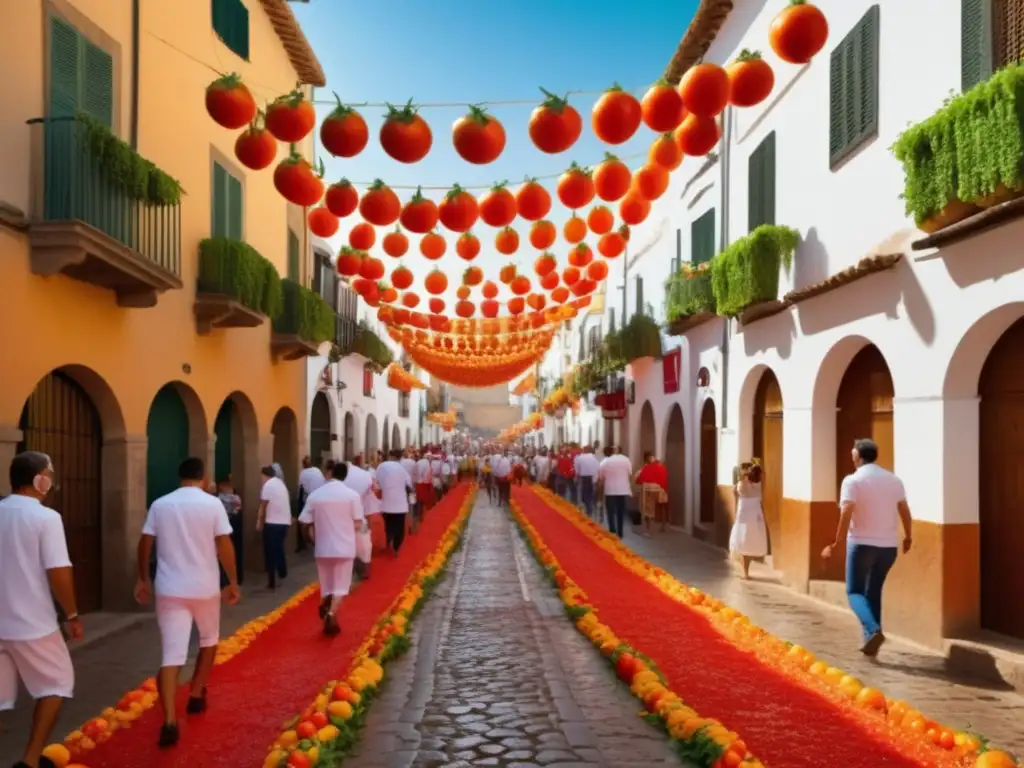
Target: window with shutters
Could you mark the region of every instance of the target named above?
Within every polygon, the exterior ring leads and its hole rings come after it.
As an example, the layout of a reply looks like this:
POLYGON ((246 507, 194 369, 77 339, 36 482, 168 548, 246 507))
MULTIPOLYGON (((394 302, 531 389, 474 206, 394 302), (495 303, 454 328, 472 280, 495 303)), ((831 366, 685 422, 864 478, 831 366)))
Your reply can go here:
POLYGON ((335 343, 345 351, 349 351, 354 343, 357 332, 357 295, 347 284, 338 280, 338 308, 335 343))
POLYGON ((1010 64, 1024 60, 1024 0, 961 0, 961 90, 966 91, 989 78, 993 72, 1010 64))
POLYGON ((217 35, 227 47, 242 59, 248 60, 250 52, 249 27, 249 14, 243 0, 211 0, 212 20, 213 29, 217 35))
POLYGON ((775 171, 776 167, 775 158, 776 133, 772 131, 761 143, 750 156, 748 163, 748 231, 752 231, 763 224, 775 224, 775 202, 776 184, 775 171))
POLYGON ((244 205, 242 185, 241 181, 216 160, 213 164, 211 191, 211 237, 225 237, 241 241, 243 235, 243 217, 244 205))
POLYGON ((289 229, 288 232, 287 251, 288 255, 287 264, 287 278, 299 282, 300 280, 300 265, 301 261, 300 256, 301 249, 298 237, 293 230, 289 229))
POLYGON ((860 148, 877 136, 879 120, 879 60, 880 14, 879 6, 874 4, 832 52, 830 64, 830 127, 829 156, 830 168, 834 170, 860 148))
POLYGON ((49 117, 70 117, 80 112, 87 114, 108 127, 113 127, 114 106, 113 99, 113 83, 114 63, 111 55, 87 39, 72 25, 60 17, 52 16, 50 20, 50 66, 49 117))
POLYGON ((716 251, 715 211, 713 207, 691 223, 691 255, 690 262, 694 265, 710 261, 715 255, 716 251))

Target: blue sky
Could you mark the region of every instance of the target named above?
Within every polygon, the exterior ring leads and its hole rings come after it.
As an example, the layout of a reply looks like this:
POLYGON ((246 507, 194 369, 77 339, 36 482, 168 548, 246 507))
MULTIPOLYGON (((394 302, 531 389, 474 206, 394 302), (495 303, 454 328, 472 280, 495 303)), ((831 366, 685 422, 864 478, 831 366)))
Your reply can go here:
MULTIPOLYGON (((566 153, 549 157, 532 146, 526 131, 530 112, 541 99, 539 85, 559 95, 571 90, 601 91, 616 81, 640 97, 647 86, 659 78, 691 19, 698 0, 633 0, 627 3, 604 0, 516 0, 505 3, 453 0, 432 3, 410 0, 315 0, 291 4, 327 74, 328 86, 317 91, 317 99, 333 100, 333 90, 347 103, 455 102, 463 105, 494 100, 530 100, 532 104, 488 107, 490 112, 504 124, 508 139, 504 155, 486 167, 464 162, 451 147, 451 124, 466 111, 465 107, 424 107, 420 112, 431 126, 435 144, 426 159, 410 166, 395 162, 382 152, 376 139, 386 109, 372 106, 360 109, 370 126, 370 144, 359 157, 345 160, 324 156, 327 182, 345 177, 356 183, 380 178, 391 185, 480 186, 507 179, 513 189, 524 177, 558 174, 573 161, 590 166, 599 161, 610 147, 599 142, 590 131, 589 114, 597 95, 580 95, 569 98, 584 118, 584 134, 566 153)), ((490 278, 507 259, 492 249, 494 230, 481 223, 474 229, 484 248, 475 261, 490 278)), ((613 149, 618 156, 645 155, 654 134, 643 125, 631 141, 613 149)), ((447 232, 449 251, 436 265, 448 271, 452 287, 467 264, 454 254, 455 235, 447 232)), ((421 276, 435 265, 419 255, 417 236, 411 236, 411 248, 403 262, 421 276)), ((515 260, 526 268, 537 256, 526 238, 528 223, 516 220, 522 243, 515 260)), ((569 246, 560 239, 552 250, 564 265, 569 246)), ((347 228, 359 220, 356 214, 343 222, 336 244, 342 245, 347 228)), ((567 214, 556 201, 550 218, 560 226, 567 214)), ((390 270, 397 262, 375 249, 390 270)), ((412 195, 412 190, 396 190, 403 202, 412 195)), ((643 159, 632 159, 630 167, 639 167, 643 159)), ((439 200, 444 192, 434 191, 429 194, 439 200)), ((554 193, 554 180, 544 182, 554 193)))

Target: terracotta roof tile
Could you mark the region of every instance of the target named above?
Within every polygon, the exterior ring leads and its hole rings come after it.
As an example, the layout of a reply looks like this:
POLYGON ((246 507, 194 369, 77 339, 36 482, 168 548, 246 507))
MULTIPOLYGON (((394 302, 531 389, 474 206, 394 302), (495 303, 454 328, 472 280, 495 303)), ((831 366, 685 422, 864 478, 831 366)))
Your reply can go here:
POLYGON ((684 73, 704 56, 720 30, 734 6, 733 0, 700 0, 700 3, 689 26, 665 71, 663 77, 672 84, 677 84, 684 73))
POLYGON ((321 87, 326 85, 326 76, 316 56, 302 30, 291 8, 286 0, 260 0, 260 1, 285 49, 301 83, 321 87))

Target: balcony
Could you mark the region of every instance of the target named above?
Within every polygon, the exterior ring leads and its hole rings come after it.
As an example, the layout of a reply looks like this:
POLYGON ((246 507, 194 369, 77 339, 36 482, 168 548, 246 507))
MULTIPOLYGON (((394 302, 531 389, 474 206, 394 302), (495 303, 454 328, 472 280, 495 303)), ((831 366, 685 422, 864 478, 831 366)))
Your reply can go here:
POLYGON ((266 318, 277 319, 283 310, 282 282, 274 265, 246 243, 228 238, 218 237, 201 241, 199 248, 199 262, 196 297, 194 307, 198 334, 206 335, 216 328, 247 328, 260 326, 266 318))
POLYGON ((336 317, 334 309, 317 294, 292 280, 284 279, 281 283, 283 300, 281 312, 273 322, 273 330, 271 338, 271 353, 275 360, 295 360, 319 354, 320 345, 334 338, 336 331, 336 317))
POLYGON ((60 118, 39 118, 29 122, 32 133, 33 179, 40 180, 33 192, 34 204, 29 229, 32 273, 43 276, 64 275, 114 292, 119 306, 139 308, 154 307, 160 292, 182 288, 180 250, 180 188, 176 181, 136 153, 101 124, 84 116, 60 118))

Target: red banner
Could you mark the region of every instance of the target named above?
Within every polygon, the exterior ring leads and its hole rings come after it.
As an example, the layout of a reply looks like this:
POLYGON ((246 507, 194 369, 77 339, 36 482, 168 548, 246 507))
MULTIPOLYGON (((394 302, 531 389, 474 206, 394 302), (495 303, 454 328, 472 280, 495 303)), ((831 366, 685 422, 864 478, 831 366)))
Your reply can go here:
POLYGON ((619 392, 599 394, 595 399, 595 404, 602 409, 602 415, 604 419, 614 420, 625 418, 626 410, 626 400, 624 391, 619 392))
POLYGON ((663 360, 663 372, 664 392, 667 394, 677 393, 680 389, 681 369, 681 348, 676 348, 664 355, 663 360))

